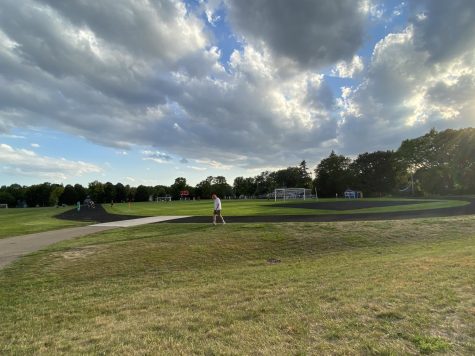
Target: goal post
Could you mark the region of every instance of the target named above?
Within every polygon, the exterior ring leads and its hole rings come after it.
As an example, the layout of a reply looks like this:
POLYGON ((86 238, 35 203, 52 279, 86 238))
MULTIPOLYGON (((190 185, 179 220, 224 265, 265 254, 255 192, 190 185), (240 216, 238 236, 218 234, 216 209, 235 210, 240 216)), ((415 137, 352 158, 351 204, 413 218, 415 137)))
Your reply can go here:
POLYGON ((161 197, 156 197, 155 201, 158 202, 171 202, 171 196, 165 196, 161 197))
POLYGON ((8 208, 8 204, 0 204, 0 208, 8 208))
POLYGON ((311 193, 311 189, 303 188, 279 188, 274 190, 274 200, 276 201, 279 199, 285 200, 296 199, 301 199, 305 200, 310 198, 312 197, 311 193))

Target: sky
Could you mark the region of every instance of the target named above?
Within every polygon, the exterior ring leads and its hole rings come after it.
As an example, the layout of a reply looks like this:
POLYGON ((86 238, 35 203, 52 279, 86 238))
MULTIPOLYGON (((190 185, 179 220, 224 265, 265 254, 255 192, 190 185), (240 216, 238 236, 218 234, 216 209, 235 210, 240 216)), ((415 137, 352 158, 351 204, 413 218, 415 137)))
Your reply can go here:
POLYGON ((177 177, 185 177, 192 186, 210 176, 225 176, 231 185, 236 176, 253 177, 263 171, 295 166, 305 159, 310 170, 333 151, 354 158, 360 153, 398 148, 402 140, 420 136, 432 129, 475 127, 475 0, 410 0, 406 1, 348 0, 103 0, 62 1, 58 0, 0 0, 0 185, 18 184, 29 185, 44 182, 85 185, 94 180, 132 185, 171 185, 177 177))

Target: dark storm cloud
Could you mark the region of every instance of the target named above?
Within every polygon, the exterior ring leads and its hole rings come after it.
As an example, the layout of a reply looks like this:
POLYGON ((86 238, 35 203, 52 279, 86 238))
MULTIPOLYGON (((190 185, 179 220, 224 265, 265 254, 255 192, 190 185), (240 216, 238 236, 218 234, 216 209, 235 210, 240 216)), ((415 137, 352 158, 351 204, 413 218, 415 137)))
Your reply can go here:
POLYGON ((261 41, 269 47, 275 55, 285 57, 293 60, 303 67, 319 67, 330 64, 343 59, 350 59, 363 42, 365 14, 360 10, 360 2, 352 0, 324 0, 320 1, 308 0, 289 1, 285 0, 228 0, 227 4, 229 9, 229 18, 235 30, 258 48, 261 41))
POLYGON ((440 61, 449 60, 471 48, 475 48, 475 1, 471 0, 413 0, 411 3, 412 17, 411 21, 415 28, 415 34, 414 43, 417 49, 422 50, 426 50, 430 55, 431 61, 440 61))

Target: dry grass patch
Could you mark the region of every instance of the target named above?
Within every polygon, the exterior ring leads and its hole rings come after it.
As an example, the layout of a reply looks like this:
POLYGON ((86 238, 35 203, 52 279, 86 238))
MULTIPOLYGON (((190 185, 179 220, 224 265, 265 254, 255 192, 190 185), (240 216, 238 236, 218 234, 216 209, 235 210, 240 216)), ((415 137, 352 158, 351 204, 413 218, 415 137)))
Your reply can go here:
POLYGON ((475 353, 474 339, 475 251, 475 217, 380 222, 305 224, 248 224, 219 226, 161 224, 108 232, 62 243, 21 260, 0 274, 0 346, 0 353, 96 354, 100 353, 143 354, 257 354, 405 354, 446 352, 456 354, 475 353), (281 260, 270 264, 269 259, 281 260))

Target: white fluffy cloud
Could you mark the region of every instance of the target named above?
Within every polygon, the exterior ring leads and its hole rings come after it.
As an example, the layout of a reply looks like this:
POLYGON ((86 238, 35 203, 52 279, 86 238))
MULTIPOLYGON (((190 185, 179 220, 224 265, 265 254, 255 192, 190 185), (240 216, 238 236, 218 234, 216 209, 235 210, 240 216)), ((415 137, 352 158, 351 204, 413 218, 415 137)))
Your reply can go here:
POLYGON ((102 170, 96 165, 80 161, 72 161, 62 158, 58 159, 53 157, 41 156, 32 151, 24 149, 16 149, 6 144, 0 144, 0 170, 4 173, 24 176, 39 177, 54 182, 60 182, 69 178, 75 177, 79 177, 85 174, 92 173, 98 173, 102 170))
POLYGON ((342 61, 338 62, 332 70, 332 75, 334 75, 343 78, 352 78, 363 71, 364 67, 363 61, 361 57, 355 54, 351 61, 342 61))
POLYGON ((443 64, 433 61, 430 51, 421 49, 416 42, 415 37, 416 28, 410 24, 403 32, 388 35, 375 46, 369 69, 365 80, 355 89, 345 88, 339 103, 342 109, 341 134, 342 140, 348 151, 362 151, 365 147, 384 148, 397 145, 403 138, 419 135, 434 127, 441 129, 449 127, 463 127, 473 125, 475 121, 475 52, 473 47, 468 46, 456 56, 444 60, 443 64))

